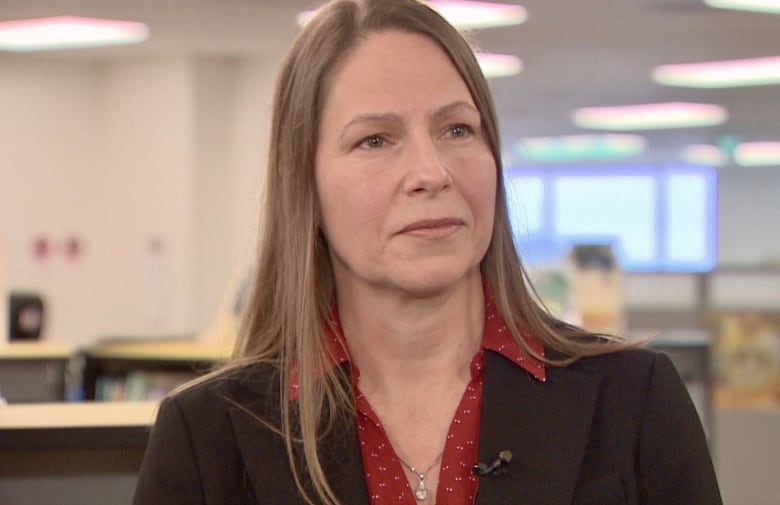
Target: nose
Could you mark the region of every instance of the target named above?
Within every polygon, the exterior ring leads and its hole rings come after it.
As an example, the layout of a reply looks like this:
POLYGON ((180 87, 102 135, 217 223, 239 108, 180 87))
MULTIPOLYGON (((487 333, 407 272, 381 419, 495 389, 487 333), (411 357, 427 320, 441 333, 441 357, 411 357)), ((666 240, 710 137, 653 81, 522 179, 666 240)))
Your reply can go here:
POLYGON ((406 161, 408 168, 405 183, 405 189, 409 194, 418 193, 435 194, 448 188, 452 183, 451 175, 440 155, 433 139, 427 137, 411 143, 406 161))

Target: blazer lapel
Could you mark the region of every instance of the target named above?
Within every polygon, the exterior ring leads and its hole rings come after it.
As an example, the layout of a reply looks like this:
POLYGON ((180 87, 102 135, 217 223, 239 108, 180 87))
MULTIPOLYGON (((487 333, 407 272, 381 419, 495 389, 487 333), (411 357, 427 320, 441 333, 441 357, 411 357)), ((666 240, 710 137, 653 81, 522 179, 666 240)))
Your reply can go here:
MULTIPOLYGON (((274 381, 265 386, 245 380, 244 385, 248 388, 246 398, 236 399, 235 406, 229 412, 236 442, 242 457, 248 483, 258 503, 305 504, 298 491, 289 463, 286 448, 282 437, 260 420, 269 422, 276 427, 280 426, 278 382, 274 381)), ((343 417, 341 423, 326 433, 319 445, 319 453, 330 485, 343 504, 365 504, 369 503, 355 419, 343 417)), ((303 468, 302 451, 296 454, 297 468, 303 468)), ((311 485, 306 485, 309 495, 315 497, 311 485)))
POLYGON ((600 379, 596 376, 576 372, 567 368, 548 368, 546 383, 539 382, 525 371, 500 355, 486 350, 482 414, 480 426, 480 462, 490 462, 497 458, 499 452, 507 449, 512 452, 512 459, 505 476, 481 476, 476 502, 481 505, 569 505, 571 501, 590 429, 600 379))
POLYGON ((352 416, 344 419, 342 425, 332 430, 325 436, 320 445, 320 453, 327 477, 335 493, 343 504, 356 505, 369 504, 369 498, 356 422, 352 416))

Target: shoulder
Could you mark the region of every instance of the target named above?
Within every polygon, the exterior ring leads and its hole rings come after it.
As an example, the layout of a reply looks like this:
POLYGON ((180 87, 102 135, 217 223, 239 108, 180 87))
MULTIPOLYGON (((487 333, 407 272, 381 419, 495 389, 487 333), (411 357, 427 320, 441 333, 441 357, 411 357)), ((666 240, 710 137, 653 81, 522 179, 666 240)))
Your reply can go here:
MULTIPOLYGON (((274 380, 278 375, 273 367, 265 365, 251 365, 246 367, 225 369, 211 374, 189 384, 165 398, 160 405, 154 425, 151 430, 137 484, 134 504, 180 503, 250 503, 245 494, 247 481, 243 463, 248 456, 266 455, 276 441, 271 430, 262 428, 266 425, 255 421, 274 417, 279 410, 278 395, 272 395, 274 380), (271 406, 273 401, 277 401, 275 411, 271 406)), ((258 463, 253 460, 253 466, 259 467, 263 460, 258 463)))
POLYGON ((663 426, 671 430, 697 434, 701 430, 700 421, 684 383, 668 356, 653 349, 637 348, 582 358, 567 367, 548 367, 546 390, 560 401, 568 402, 587 394, 592 408, 593 429, 603 436, 622 440, 629 445, 650 426, 663 426), (582 384, 591 384, 590 389, 584 388, 582 384))
POLYGON ((657 374, 666 375, 670 374, 677 375, 676 370, 670 358, 662 352, 651 348, 643 347, 637 347, 583 358, 577 361, 572 365, 573 369, 582 371, 586 373, 593 372, 620 378, 638 377, 648 379, 657 374))
POLYGON ((667 355, 655 350, 646 348, 634 348, 581 358, 568 366, 560 368, 548 368, 548 374, 552 379, 557 375, 572 375, 583 374, 597 377, 601 384, 602 391, 623 394, 639 399, 662 383, 673 388, 684 389, 683 383, 675 367, 667 355))
POLYGON ((567 367, 569 369, 586 373, 594 373, 625 376, 642 375, 650 372, 657 364, 658 360, 668 359, 661 353, 655 350, 644 347, 639 347, 590 356, 582 357, 567 367))
POLYGON ((279 375, 278 368, 268 364, 259 363, 237 367, 230 367, 214 372, 187 384, 167 397, 162 403, 161 410, 174 406, 186 417, 196 416, 202 419, 207 419, 225 412, 229 406, 245 407, 253 404, 253 410, 257 409, 259 404, 264 410, 273 405, 278 406, 279 396, 279 375))

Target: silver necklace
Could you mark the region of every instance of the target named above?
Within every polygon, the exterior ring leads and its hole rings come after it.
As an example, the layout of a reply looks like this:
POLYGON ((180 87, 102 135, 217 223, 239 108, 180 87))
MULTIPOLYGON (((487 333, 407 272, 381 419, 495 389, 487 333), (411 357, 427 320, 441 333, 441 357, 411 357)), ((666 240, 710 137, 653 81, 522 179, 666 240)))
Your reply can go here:
POLYGON ((419 478, 419 482, 414 491, 415 496, 418 501, 425 501, 428 497, 428 488, 424 481, 425 478, 428 472, 433 469, 443 456, 443 450, 430 466, 422 472, 419 471, 399 457, 398 458, 399 461, 414 474, 419 478))

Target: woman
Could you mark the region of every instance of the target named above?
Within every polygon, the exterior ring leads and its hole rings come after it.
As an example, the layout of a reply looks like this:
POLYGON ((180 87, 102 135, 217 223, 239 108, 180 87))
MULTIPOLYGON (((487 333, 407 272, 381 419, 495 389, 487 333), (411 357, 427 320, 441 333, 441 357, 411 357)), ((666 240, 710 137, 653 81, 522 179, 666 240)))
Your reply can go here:
POLYGON ((702 429, 684 387, 667 358, 563 323, 544 312, 530 291, 512 240, 503 189, 497 123, 488 88, 468 43, 435 12, 413 0, 343 0, 329 4, 304 28, 284 62, 276 90, 269 169, 265 232, 246 329, 232 365, 172 396, 161 407, 138 481, 135 504, 253 504, 257 503, 400 504, 716 504, 720 499, 702 429))

